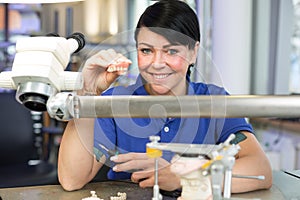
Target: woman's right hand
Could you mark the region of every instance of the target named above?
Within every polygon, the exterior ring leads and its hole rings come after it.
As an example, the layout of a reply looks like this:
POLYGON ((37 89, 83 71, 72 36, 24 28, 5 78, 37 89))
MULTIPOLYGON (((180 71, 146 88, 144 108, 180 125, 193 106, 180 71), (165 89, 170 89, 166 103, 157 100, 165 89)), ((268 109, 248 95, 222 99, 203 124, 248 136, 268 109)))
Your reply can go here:
POLYGON ((127 58, 121 54, 116 52, 112 48, 107 50, 102 50, 91 57, 87 60, 82 71, 84 82, 84 87, 82 93, 85 94, 91 94, 98 95, 105 90, 115 81, 118 76, 123 74, 127 72, 129 66, 132 62, 127 58))

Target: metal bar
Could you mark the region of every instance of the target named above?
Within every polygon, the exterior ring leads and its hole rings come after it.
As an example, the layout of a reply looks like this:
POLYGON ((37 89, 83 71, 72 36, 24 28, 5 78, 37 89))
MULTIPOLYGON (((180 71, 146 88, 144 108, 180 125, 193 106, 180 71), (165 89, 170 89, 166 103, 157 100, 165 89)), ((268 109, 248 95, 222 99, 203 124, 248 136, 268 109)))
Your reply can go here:
POLYGON ((212 186, 213 200, 219 200, 223 199, 222 196, 222 185, 224 173, 224 165, 219 162, 215 162, 211 167, 211 174, 212 180, 211 178, 212 184, 212 186))
POLYGON ((78 96, 79 100, 79 118, 111 117, 120 118, 125 118, 129 117, 134 118, 148 118, 177 117, 187 118, 200 117, 228 118, 239 117, 300 117, 300 95, 284 96, 254 96, 256 95, 232 96, 217 95, 211 96, 129 96, 126 95, 122 96, 78 96))
POLYGON ((223 195, 225 199, 227 198, 228 200, 231 196, 231 192, 232 180, 232 169, 227 169, 225 170, 224 179, 224 192, 223 192, 224 194, 223 195))
MULTIPOLYGON (((265 180, 265 176, 262 175, 258 176, 254 176, 244 175, 236 174, 232 174, 232 177, 235 178, 251 179, 264 180, 265 180)), ((298 178, 300 178, 299 176, 298 178)))

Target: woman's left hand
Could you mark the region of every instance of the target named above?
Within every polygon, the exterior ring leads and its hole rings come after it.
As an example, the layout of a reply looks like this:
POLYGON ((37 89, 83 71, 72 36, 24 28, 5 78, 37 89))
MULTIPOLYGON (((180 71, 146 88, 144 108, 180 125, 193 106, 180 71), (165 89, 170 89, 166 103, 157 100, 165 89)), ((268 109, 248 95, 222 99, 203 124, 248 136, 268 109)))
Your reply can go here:
MULTIPOLYGON (((154 174, 155 159, 148 157, 146 153, 129 153, 125 154, 120 154, 110 159, 117 164, 112 169, 117 172, 126 171, 131 171, 132 173, 131 180, 137 184, 138 182, 140 187, 153 187, 154 183, 155 183, 154 174)), ((171 172, 170 168, 171 164, 167 161, 159 157, 158 166, 159 173, 158 176, 158 183, 161 189, 169 191, 172 191, 181 187, 180 184, 180 179, 178 176, 171 172)))

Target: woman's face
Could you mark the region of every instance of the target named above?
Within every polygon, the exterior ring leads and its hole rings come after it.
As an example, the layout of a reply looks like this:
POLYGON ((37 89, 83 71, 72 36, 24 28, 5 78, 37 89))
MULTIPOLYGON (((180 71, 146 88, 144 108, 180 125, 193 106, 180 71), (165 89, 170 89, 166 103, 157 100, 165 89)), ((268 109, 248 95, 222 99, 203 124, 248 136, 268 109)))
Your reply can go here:
POLYGON ((152 95, 186 95, 186 75, 188 68, 189 64, 195 63, 197 53, 198 45, 198 41, 194 49, 189 50, 187 46, 176 44, 172 44, 163 36, 153 32, 149 29, 145 27, 142 27, 139 32, 137 37, 138 59, 138 64, 141 76, 145 79, 147 83, 145 87, 148 93, 152 95))

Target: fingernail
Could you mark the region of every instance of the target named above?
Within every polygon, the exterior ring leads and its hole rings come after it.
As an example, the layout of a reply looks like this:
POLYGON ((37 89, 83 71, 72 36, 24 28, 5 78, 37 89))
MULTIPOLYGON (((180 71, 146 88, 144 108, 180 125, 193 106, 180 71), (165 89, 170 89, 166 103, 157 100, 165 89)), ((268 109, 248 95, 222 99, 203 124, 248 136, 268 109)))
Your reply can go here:
POLYGON ((118 158, 119 157, 115 155, 115 156, 110 157, 111 162, 112 161, 116 161, 118 158))
POLYGON ((118 171, 117 166, 115 166, 111 169, 113 169, 113 171, 117 171, 117 169, 118 171))

